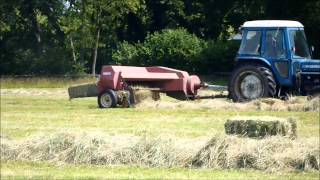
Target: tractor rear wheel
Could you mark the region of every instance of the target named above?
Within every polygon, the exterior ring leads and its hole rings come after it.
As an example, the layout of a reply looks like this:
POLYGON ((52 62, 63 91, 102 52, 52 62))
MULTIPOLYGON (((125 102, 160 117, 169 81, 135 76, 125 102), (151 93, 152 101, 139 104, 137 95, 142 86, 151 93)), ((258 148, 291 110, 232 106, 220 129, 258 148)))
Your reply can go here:
POLYGON ((101 93, 98 97, 98 104, 100 108, 113 108, 117 106, 118 102, 118 100, 116 92, 112 90, 106 90, 105 92, 101 93))
POLYGON ((271 97, 275 96, 276 92, 276 83, 273 75, 271 71, 267 68, 260 65, 254 65, 249 64, 245 65, 242 65, 234 70, 229 81, 228 89, 229 93, 229 97, 235 101, 248 101, 259 98, 264 97, 271 97))

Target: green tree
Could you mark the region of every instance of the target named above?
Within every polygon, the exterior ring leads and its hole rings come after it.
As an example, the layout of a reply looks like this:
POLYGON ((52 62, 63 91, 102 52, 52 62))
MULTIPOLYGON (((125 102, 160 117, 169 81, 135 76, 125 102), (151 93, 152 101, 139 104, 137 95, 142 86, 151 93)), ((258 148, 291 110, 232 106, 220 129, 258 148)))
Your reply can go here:
POLYGON ((125 1, 127 0, 111 0, 107 1, 103 0, 84 0, 80 2, 73 3, 73 1, 69 1, 69 7, 72 12, 69 11, 69 17, 65 19, 66 31, 70 31, 70 47, 74 46, 72 39, 73 34, 78 32, 81 36, 82 42, 82 46, 89 45, 92 50, 92 68, 92 74, 95 75, 96 73, 96 66, 98 54, 99 47, 108 46, 108 40, 112 39, 115 35, 115 30, 120 24, 121 20, 123 16, 129 13, 134 13, 138 11, 138 9, 142 7, 143 1, 137 0, 125 1), (107 42, 101 43, 101 35, 102 31, 106 37, 107 42), (70 8, 75 5, 75 10, 70 8), (75 15, 79 18, 74 18, 75 15), (67 23, 71 21, 74 23, 67 23), (71 20, 72 17, 75 20, 71 20))
POLYGON ((188 33, 185 29, 167 29, 165 30, 148 35, 143 43, 137 43, 133 45, 126 42, 120 43, 117 51, 113 55, 113 59, 116 64, 125 65, 152 66, 166 66, 179 69, 186 70, 194 72, 197 69, 193 66, 197 63, 198 56, 206 45, 205 41, 204 41, 193 34, 188 33))
MULTIPOLYGON (((116 49, 118 42, 127 41, 127 44, 123 43, 118 48, 127 49, 133 54, 128 54, 130 60, 138 54, 144 54, 143 61, 137 59, 131 62, 144 64, 159 63, 156 56, 149 56, 157 53, 162 59, 167 56, 158 52, 156 43, 164 47, 164 40, 148 35, 166 29, 176 29, 183 28, 185 32, 188 32, 204 39, 212 50, 204 50, 207 58, 216 56, 213 52, 219 53, 212 48, 223 50, 224 44, 229 47, 229 43, 224 42, 230 35, 237 32, 238 27, 248 20, 267 19, 282 19, 297 20, 303 23, 310 44, 316 47, 315 57, 320 58, 320 42, 318 36, 320 25, 320 0, 293 1, 285 0, 281 1, 263 0, 129 0, 40 0, 0 0, 0 74, 64 74, 90 72, 94 75, 101 65, 112 63, 112 54, 116 49), (148 44, 153 47, 149 49, 148 44), (135 43, 135 47, 130 46, 135 43)), ((178 67, 178 63, 182 63, 180 67, 185 68, 186 64, 177 57, 177 62, 171 62, 167 65, 178 67)), ((164 38, 174 39, 164 32, 158 34, 164 38)), ((163 53, 168 53, 168 57, 173 58, 171 52, 163 49, 163 53)), ((221 61, 227 66, 228 61, 221 61)))
MULTIPOLYGON (((0 31, 1 43, 0 42, 1 50, 1 63, 0 68, 2 73, 26 74, 45 73, 62 73, 67 69, 68 63, 63 67, 56 69, 57 67, 53 65, 49 65, 50 63, 46 60, 53 60, 52 55, 63 50, 64 38, 64 34, 59 25, 59 17, 64 6, 60 1, 56 1, 50 0, 46 1, 34 0, 27 1, 23 0, 14 0, 12 1, 0 2, 1 24, 2 27, 0 31)), ((68 58, 61 52, 58 59, 64 58, 62 59, 68 58)))

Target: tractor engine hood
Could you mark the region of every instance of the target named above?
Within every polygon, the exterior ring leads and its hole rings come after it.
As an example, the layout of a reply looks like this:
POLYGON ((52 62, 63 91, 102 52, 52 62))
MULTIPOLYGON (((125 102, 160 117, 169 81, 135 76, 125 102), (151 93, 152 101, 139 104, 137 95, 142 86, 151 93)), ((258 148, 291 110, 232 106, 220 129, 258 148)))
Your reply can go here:
POLYGON ((301 62, 300 64, 300 68, 302 72, 320 72, 320 60, 316 60, 312 59, 314 60, 308 60, 304 62, 301 62))

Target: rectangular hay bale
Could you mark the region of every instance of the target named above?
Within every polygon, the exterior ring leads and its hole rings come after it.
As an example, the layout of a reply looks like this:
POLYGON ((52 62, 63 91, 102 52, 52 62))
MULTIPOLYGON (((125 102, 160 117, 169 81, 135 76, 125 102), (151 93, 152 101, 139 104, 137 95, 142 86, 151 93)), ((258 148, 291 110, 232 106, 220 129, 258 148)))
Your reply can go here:
POLYGON ((90 97, 94 97, 98 96, 98 91, 97 87, 95 83, 91 83, 89 84, 85 84, 69 87, 68 90, 69 98, 71 99, 75 98, 90 97))
POLYGON ((290 118, 290 119, 271 118, 257 117, 253 118, 248 117, 247 119, 239 117, 238 118, 228 119, 224 125, 226 134, 234 135, 238 135, 246 137, 253 137, 262 138, 268 136, 272 136, 279 135, 294 138, 297 136, 297 130, 296 132, 297 125, 295 120, 290 118))

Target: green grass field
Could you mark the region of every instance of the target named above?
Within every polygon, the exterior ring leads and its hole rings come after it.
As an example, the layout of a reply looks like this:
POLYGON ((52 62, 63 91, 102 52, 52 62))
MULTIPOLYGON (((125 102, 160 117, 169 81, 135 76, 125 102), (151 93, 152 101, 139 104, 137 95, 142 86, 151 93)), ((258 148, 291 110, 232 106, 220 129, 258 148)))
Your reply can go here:
POLYGON ((5 89, 12 88, 66 88, 71 85, 85 83, 91 82, 95 82, 96 81, 96 77, 87 76, 73 77, 65 77, 61 76, 53 77, 23 77, 20 76, 16 77, 1 77, 1 88, 5 89))
MULTIPOLYGON (((74 132, 82 132, 80 131, 93 132, 98 131, 113 135, 130 134, 138 136, 156 137, 162 135, 168 135, 180 138, 195 138, 205 136, 209 137, 215 134, 224 134, 224 122, 230 117, 239 115, 250 116, 260 116, 293 117, 298 120, 298 137, 319 137, 319 112, 267 111, 254 110, 242 111, 223 109, 214 110, 208 109, 188 109, 184 108, 168 109, 130 108, 102 109, 97 108, 96 98, 91 98, 77 99, 69 101, 63 89, 19 89, 14 93, 5 91, 1 88, 1 136, 19 140, 39 134, 50 134, 63 131, 74 132)), ((28 178, 49 179, 100 179, 104 178, 117 179, 319 179, 319 171, 305 172, 278 172, 274 174, 250 170, 225 170, 203 169, 173 168, 158 168, 123 166, 58 165, 53 163, 45 162, 11 161, 7 161, 1 160, 1 179, 24 179, 28 178)), ((8 87, 7 83, 4 87, 8 87)))
POLYGON ((316 112, 280 112, 258 111, 240 111, 224 110, 196 109, 158 109, 130 108, 100 109, 97 107, 96 98, 91 98, 77 99, 70 101, 65 97, 52 97, 17 95, 3 95, 1 105, 2 109, 1 133, 13 138, 22 138, 37 133, 50 133, 65 129, 69 131, 90 130, 97 130, 115 134, 131 134, 138 135, 157 136, 163 134, 171 134, 178 137, 192 137, 205 136, 224 132, 224 124, 227 118, 239 115, 250 116, 270 115, 280 117, 294 117, 298 119, 298 124, 299 128, 298 135, 304 137, 312 137, 317 136, 319 129, 319 114, 316 112))
POLYGON ((155 168, 133 167, 123 167, 119 166, 111 167, 102 166, 72 165, 59 165, 59 166, 46 163, 39 163, 2 161, 2 169, 1 171, 2 175, 1 179, 219 179, 236 180, 259 179, 277 180, 281 179, 304 180, 311 180, 320 178, 318 173, 302 173, 296 172, 286 173, 288 172, 280 173, 263 173, 258 171, 248 170, 222 170, 200 169, 170 168, 155 168))

